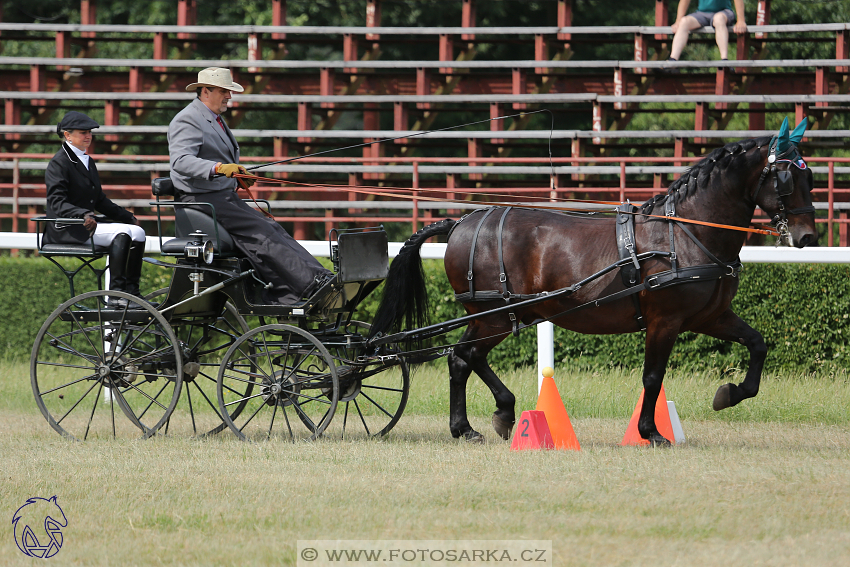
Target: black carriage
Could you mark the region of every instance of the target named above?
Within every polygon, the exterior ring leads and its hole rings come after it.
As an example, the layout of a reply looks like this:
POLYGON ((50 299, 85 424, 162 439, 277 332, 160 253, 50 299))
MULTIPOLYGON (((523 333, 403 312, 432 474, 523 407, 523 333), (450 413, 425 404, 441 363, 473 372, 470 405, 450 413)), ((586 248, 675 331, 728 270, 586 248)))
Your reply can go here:
MULTIPOLYGON (((261 298, 264 285, 217 220, 212 205, 185 204, 165 199, 174 192, 169 178, 159 178, 152 183, 158 218, 163 209, 174 208, 176 238, 161 239, 162 260, 146 258, 148 262, 172 271, 170 285, 142 298, 103 289, 98 271, 98 289, 74 296, 52 312, 36 336, 31 358, 31 382, 40 411, 55 430, 70 438, 85 439, 95 436, 151 436, 158 434, 211 435, 229 427, 241 439, 341 437, 384 435, 396 424, 406 405, 409 388, 409 370, 403 358, 385 347, 381 356, 361 356, 370 325, 352 318, 357 305, 388 275, 387 235, 380 227, 333 231, 329 237, 334 276, 304 302, 288 305, 263 305, 261 298), (124 297, 129 305, 118 309, 107 306, 108 296, 124 297)), ((104 254, 93 246, 48 245, 39 240, 39 250, 65 271, 72 292, 75 275, 104 254), (68 256, 80 259, 79 268, 67 268, 60 259, 68 256)), ((57 219, 38 218, 42 225, 57 219)))

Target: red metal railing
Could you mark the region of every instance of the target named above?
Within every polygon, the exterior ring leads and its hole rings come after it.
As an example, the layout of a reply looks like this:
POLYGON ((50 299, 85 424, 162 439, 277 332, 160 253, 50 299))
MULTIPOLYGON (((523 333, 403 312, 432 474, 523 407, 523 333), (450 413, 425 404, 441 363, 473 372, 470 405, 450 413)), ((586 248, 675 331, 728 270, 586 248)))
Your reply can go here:
MULTIPOLYGON (((323 214, 303 214, 280 207, 275 211, 278 221, 295 223, 296 238, 302 237, 308 223, 323 223, 328 230, 337 223, 374 223, 407 222, 414 230, 432 218, 432 210, 421 206, 429 198, 468 200, 478 197, 485 200, 562 199, 579 195, 591 198, 639 201, 666 190, 665 177, 672 174, 653 174, 651 187, 646 177, 650 172, 640 174, 626 173, 627 166, 687 165, 701 158, 695 157, 579 157, 552 158, 551 163, 557 166, 615 166, 616 173, 599 174, 609 178, 601 183, 594 173, 584 182, 585 174, 560 174, 567 186, 551 188, 548 174, 525 176, 525 186, 457 187, 458 173, 446 174, 444 180, 422 177, 420 167, 424 165, 549 165, 549 158, 392 157, 340 158, 301 158, 300 164, 350 165, 355 166, 408 165, 413 171, 407 176, 390 178, 386 173, 371 174, 365 183, 358 175, 349 175, 348 183, 321 182, 314 185, 292 185, 258 184, 253 191, 257 197, 278 201, 292 200, 311 201, 310 209, 322 210, 321 201, 346 200, 352 204, 348 207, 334 209, 326 207, 323 214), (408 188, 410 206, 388 212, 371 196, 351 191, 361 187, 379 189, 382 185, 408 188), (643 174, 643 181, 633 178, 643 174)), ((0 212, 0 219, 11 219, 12 232, 36 230, 27 219, 43 212, 45 191, 43 183, 22 182, 21 165, 24 160, 45 162, 51 158, 51 154, 12 153, 1 156, 0 160, 13 162, 11 170, 0 170, 0 195, 4 197, 0 212)), ((850 202, 850 174, 836 175, 836 167, 850 167, 850 157, 811 157, 806 160, 811 165, 827 165, 828 173, 815 175, 814 201, 827 203, 826 216, 816 221, 826 224, 827 246, 835 245, 834 226, 838 225, 838 245, 848 246, 848 209, 836 205, 850 202)), ((114 198, 151 200, 150 185, 141 172, 138 183, 105 184, 104 189, 114 198)), ((159 163, 163 168, 150 172, 150 178, 168 174, 168 157, 160 155, 133 156, 93 155, 100 163, 159 163)), ((281 158, 261 157, 245 157, 242 161, 245 165, 265 163, 281 158)), ((156 219, 150 207, 136 207, 137 215, 142 220, 156 219)), ((274 172, 267 175, 278 178, 292 177, 290 172, 274 172)), ((462 214, 448 204, 444 208, 451 215, 462 214)), ((403 200, 380 196, 384 201, 403 200)), ((755 222, 768 222, 763 216, 755 222)), ((499 173, 488 174, 496 180, 499 173)))

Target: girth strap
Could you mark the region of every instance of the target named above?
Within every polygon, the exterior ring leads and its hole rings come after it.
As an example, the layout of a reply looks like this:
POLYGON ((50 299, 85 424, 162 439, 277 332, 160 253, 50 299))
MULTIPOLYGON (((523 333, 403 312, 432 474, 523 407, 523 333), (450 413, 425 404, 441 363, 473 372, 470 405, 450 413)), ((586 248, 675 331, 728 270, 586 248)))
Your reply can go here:
POLYGON ((500 219, 497 235, 498 253, 498 258, 500 271, 499 278, 501 284, 503 296, 507 302, 510 295, 507 288, 507 278, 504 264, 502 238, 503 228, 507 214, 513 207, 506 207, 500 219))
POLYGON ((640 265, 635 252, 635 244, 634 213, 638 208, 628 202, 617 207, 617 212, 615 228, 616 228, 616 238, 619 256, 621 260, 628 258, 632 258, 632 264, 627 264, 621 267, 620 271, 623 282, 626 286, 636 285, 639 280, 640 265))
POLYGON ((507 284, 507 277, 504 263, 503 242, 503 232, 506 216, 513 207, 505 207, 499 221, 497 233, 497 251, 500 272, 499 277, 501 285, 501 291, 494 290, 476 291, 474 285, 473 263, 479 234, 488 216, 499 207, 490 207, 484 214, 476 226, 471 243, 467 276, 469 284, 469 291, 461 294, 455 294, 455 299, 460 302, 481 301, 488 301, 501 298, 508 302, 513 299, 526 299, 535 295, 513 294, 509 292, 507 284))
POLYGON ((478 223, 474 232, 469 255, 469 261, 467 277, 469 284, 469 298, 473 300, 475 299, 475 293, 473 281, 473 267, 474 257, 478 236, 483 224, 495 207, 492 207, 487 210, 478 223))
MULTIPOLYGON (((620 267, 620 274, 624 285, 629 288, 638 284, 640 280, 640 265, 636 253, 636 241, 634 223, 635 214, 637 207, 629 203, 624 203, 617 207, 617 215, 615 224, 617 245, 620 260, 631 259, 632 264, 625 264, 620 267)), ((642 315, 638 294, 631 294, 632 300, 636 314, 635 318, 641 331, 646 330, 645 320, 642 315)))

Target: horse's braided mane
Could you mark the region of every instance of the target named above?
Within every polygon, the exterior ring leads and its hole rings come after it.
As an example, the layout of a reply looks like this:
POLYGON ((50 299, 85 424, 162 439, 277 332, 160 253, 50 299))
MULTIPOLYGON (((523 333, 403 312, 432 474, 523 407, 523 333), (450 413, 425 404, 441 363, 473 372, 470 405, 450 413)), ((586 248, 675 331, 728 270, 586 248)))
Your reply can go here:
MULTIPOLYGON (((755 147, 761 147, 769 143, 771 137, 761 137, 730 143, 722 147, 715 149, 691 167, 670 185, 666 194, 654 196, 640 206, 640 213, 651 213, 656 205, 670 197, 676 202, 686 199, 700 189, 709 185, 712 171, 717 167, 719 173, 735 168, 740 165, 740 161, 747 159, 745 155, 749 150, 755 147)), ((716 175, 715 180, 720 179, 716 175)))

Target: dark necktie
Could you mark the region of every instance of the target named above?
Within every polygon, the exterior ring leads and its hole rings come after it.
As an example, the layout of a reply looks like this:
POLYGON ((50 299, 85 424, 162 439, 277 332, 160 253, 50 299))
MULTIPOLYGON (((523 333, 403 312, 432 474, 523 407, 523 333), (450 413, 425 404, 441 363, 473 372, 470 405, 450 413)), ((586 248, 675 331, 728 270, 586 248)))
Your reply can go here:
POLYGON ((216 120, 223 130, 226 132, 226 130, 223 122, 219 115, 218 117, 217 115, 216 120))

